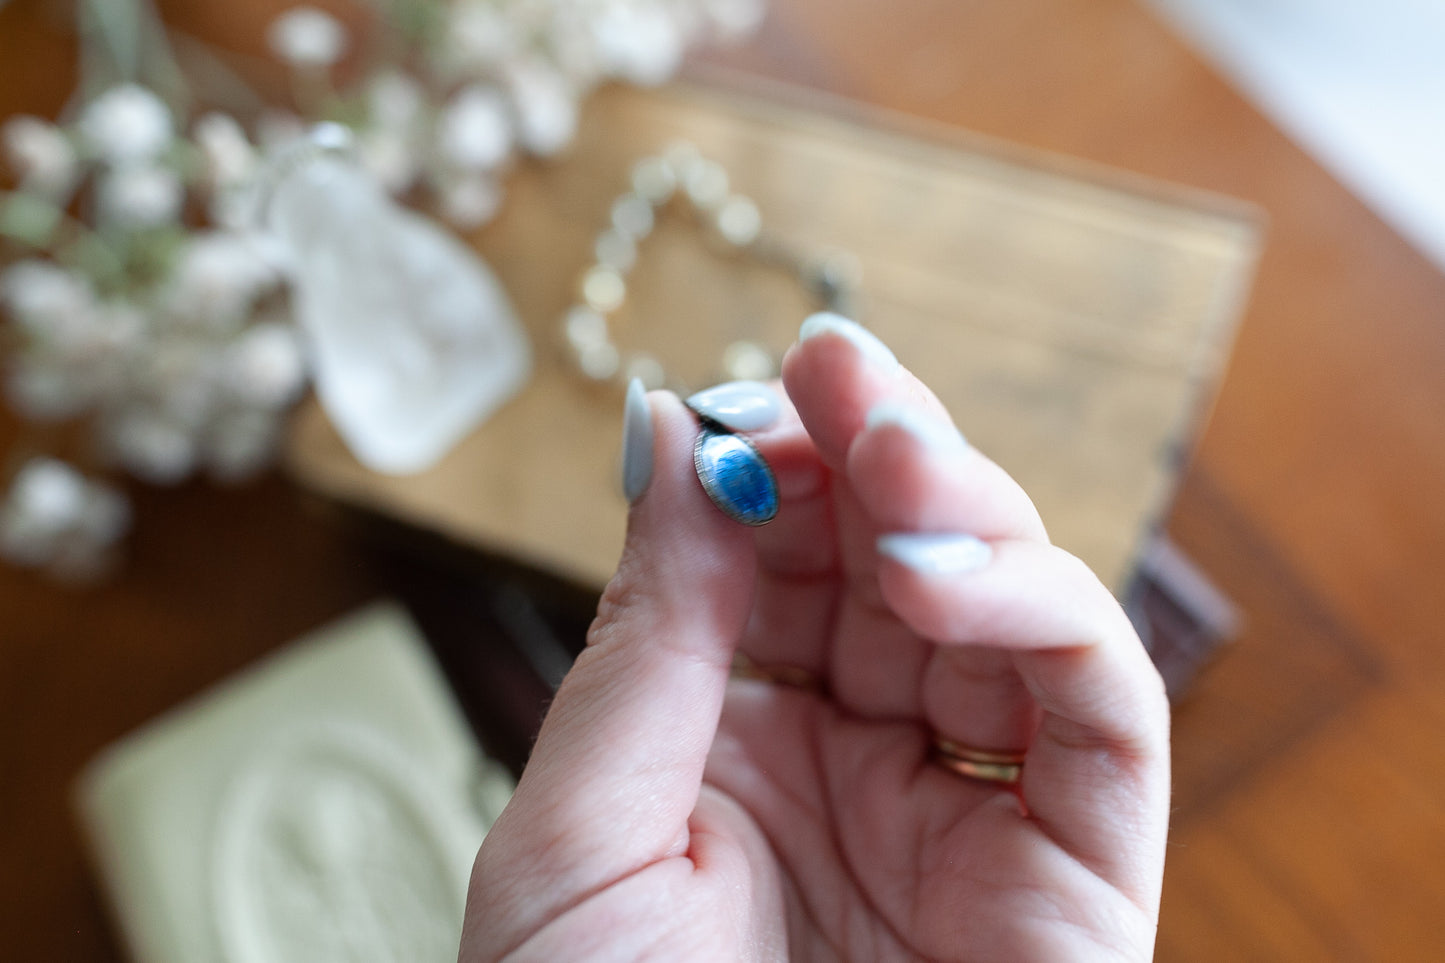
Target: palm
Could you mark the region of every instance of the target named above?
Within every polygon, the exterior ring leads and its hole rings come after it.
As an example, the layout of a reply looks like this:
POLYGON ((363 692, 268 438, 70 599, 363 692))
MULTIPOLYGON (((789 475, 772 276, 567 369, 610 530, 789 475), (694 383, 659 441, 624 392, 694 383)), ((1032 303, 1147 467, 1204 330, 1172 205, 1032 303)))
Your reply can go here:
MULTIPOLYGON (((735 682, 708 770, 707 780, 739 804, 752 819, 737 832, 758 832, 770 856, 749 867, 751 873, 781 877, 782 903, 753 911, 780 914, 798 959, 1046 959, 1045 947, 1079 937, 1105 907, 1145 916, 1109 885, 1085 870, 1020 814, 1020 802, 1010 793, 964 780, 925 763, 925 737, 916 722, 861 722, 824 698, 752 682, 735 682)), ((1100 930, 1090 934, 1104 944, 1119 935, 1100 930)))

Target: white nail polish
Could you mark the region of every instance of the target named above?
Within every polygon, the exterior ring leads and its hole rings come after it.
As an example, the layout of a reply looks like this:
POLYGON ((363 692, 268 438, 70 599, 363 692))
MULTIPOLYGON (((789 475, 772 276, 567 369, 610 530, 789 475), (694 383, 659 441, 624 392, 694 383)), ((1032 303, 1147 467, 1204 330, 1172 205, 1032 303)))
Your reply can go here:
POLYGON ((653 426, 651 410, 646 398, 646 392, 639 378, 633 378, 628 386, 624 411, 622 477, 623 490, 629 504, 634 502, 643 494, 650 482, 653 470, 653 426))
POLYGON ((879 536, 876 545, 878 553, 920 573, 931 575, 965 574, 980 570, 988 565, 992 558, 993 552, 989 544, 971 535, 959 534, 898 533, 879 536))
POLYGON ((686 401, 687 406, 696 413, 735 431, 750 431, 765 428, 776 422, 781 410, 777 394, 765 384, 755 381, 734 381, 718 385, 690 396, 686 401))
POLYGON ((855 322, 830 312, 820 312, 812 315, 803 322, 799 334, 799 340, 804 341, 816 336, 828 333, 836 334, 850 341, 867 360, 885 372, 891 372, 899 366, 897 359, 888 347, 873 334, 855 322))
POLYGON ((884 401, 875 405, 866 415, 865 428, 872 429, 886 425, 899 427, 915 437, 928 448, 939 451, 957 451, 966 447, 966 440, 951 424, 916 407, 895 401, 884 401))

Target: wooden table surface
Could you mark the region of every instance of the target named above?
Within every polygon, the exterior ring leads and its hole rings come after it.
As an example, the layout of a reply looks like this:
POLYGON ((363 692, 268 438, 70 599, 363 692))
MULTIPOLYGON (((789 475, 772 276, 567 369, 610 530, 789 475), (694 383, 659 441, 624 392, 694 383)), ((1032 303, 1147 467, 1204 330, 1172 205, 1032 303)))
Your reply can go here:
MULTIPOLYGON (((1436 959, 1445 937, 1445 769, 1445 650, 1440 598, 1445 576, 1445 278, 1274 128, 1133 0, 772 0, 772 13, 753 43, 708 60, 1026 144, 1244 198, 1268 212, 1270 233, 1231 369, 1172 513, 1171 531, 1245 611, 1245 630, 1176 710, 1176 804, 1158 959, 1436 959)), ((0 925, 15 959, 107 960, 120 958, 66 807, 69 781, 85 759, 114 737, 295 635, 405 580, 284 482, 274 479, 238 492, 197 485, 138 493, 138 524, 125 574, 100 590, 67 590, 0 568, 0 925)), ((72 53, 37 1, 16 0, 0 10, 0 117, 19 110, 53 114, 69 89, 72 53)), ((226 5, 173 0, 159 7, 195 33, 255 52, 273 0, 226 5)), ((0 444, 9 449, 18 428, 0 415, 0 444)))

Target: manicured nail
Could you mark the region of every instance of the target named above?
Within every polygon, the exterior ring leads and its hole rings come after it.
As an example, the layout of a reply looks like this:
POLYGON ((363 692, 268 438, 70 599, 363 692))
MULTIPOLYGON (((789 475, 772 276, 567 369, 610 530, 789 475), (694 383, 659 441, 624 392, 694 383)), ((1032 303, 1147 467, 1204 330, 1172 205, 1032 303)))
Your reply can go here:
POLYGON ((939 451, 956 451, 965 447, 966 441, 953 425, 916 407, 895 401, 883 401, 871 408, 865 417, 865 428, 871 429, 886 425, 900 428, 912 435, 928 448, 939 451))
POLYGON ((641 379, 633 378, 628 386, 624 414, 622 476, 623 490, 629 504, 635 502, 645 491, 651 480, 653 468, 653 430, 652 415, 641 379))
POLYGON ((963 574, 978 571, 989 564, 993 553, 989 544, 971 535, 953 534, 899 533, 880 536, 875 545, 879 553, 921 574, 934 575, 963 574))
POLYGON ((799 334, 799 340, 803 341, 819 335, 830 333, 836 334, 850 341, 867 360, 885 372, 891 372, 899 366, 897 359, 888 347, 873 334, 855 322, 830 312, 820 312, 812 315, 803 322, 799 334))
POLYGON ((687 406, 699 415, 721 424, 734 431, 752 431, 770 426, 779 418, 780 404, 776 393, 766 385, 755 381, 735 381, 721 384, 694 394, 686 400, 687 406))

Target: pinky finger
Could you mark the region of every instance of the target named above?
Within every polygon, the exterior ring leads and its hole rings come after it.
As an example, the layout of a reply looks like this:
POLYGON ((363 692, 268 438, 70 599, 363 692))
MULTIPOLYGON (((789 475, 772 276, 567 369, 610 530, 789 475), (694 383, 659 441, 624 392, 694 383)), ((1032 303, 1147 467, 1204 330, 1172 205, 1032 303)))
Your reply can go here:
POLYGON ((1021 681, 1043 712, 1043 721, 1027 757, 1021 787, 1030 814, 1054 840, 1099 874, 1143 900, 1156 900, 1167 824, 1169 780, 1169 713, 1161 679, 1118 603, 1079 559, 1051 545, 1013 540, 988 543, 957 535, 888 535, 879 540, 882 595, 899 618, 941 648, 984 646, 1011 652, 1021 681))

